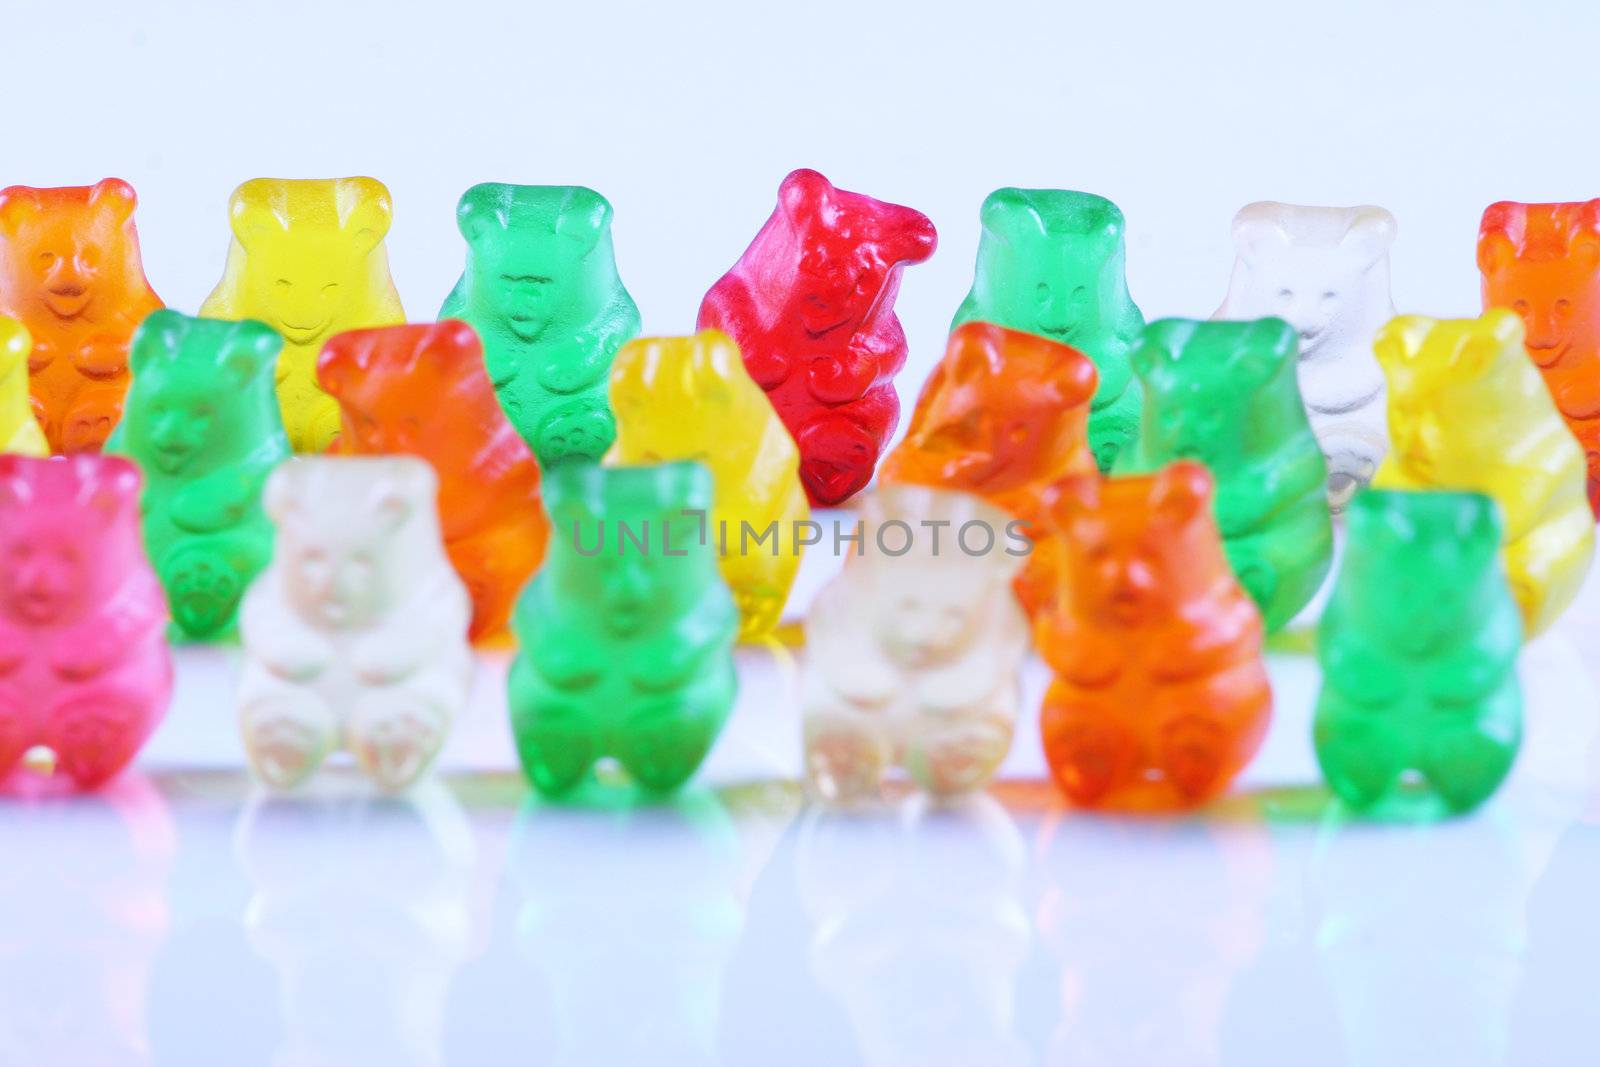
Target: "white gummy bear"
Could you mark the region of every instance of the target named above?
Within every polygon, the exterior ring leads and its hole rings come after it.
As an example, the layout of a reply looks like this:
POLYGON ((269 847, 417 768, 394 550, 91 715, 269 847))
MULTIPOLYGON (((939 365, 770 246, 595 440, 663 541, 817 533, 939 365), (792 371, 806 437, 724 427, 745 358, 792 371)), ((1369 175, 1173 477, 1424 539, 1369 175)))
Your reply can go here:
POLYGON ((955 795, 984 787, 1007 754, 1020 699, 1019 673, 1028 645, 1028 626, 1010 585, 1023 560, 1007 553, 1010 516, 965 493, 899 484, 882 486, 863 501, 863 549, 817 596, 806 623, 806 663, 801 695, 807 772, 814 791, 826 801, 849 801, 877 794, 885 767, 899 764, 920 787, 935 795, 955 795), (972 550, 983 549, 992 531, 993 548, 971 555, 960 546, 962 535, 972 550))
POLYGON ((1299 385, 1314 431, 1328 460, 1330 505, 1338 512, 1358 488, 1368 483, 1389 449, 1385 380, 1371 348, 1375 332, 1395 315, 1388 254, 1398 228, 1392 213, 1380 207, 1312 207, 1260 201, 1243 207, 1234 217, 1233 232, 1237 253, 1227 295, 1213 318, 1234 320, 1276 316, 1289 321, 1300 333, 1299 385))
POLYGON ((241 635, 246 660, 238 698, 241 728, 251 764, 267 784, 286 789, 308 778, 333 748, 344 747, 382 789, 402 789, 431 765, 467 698, 475 662, 466 639, 471 601, 443 551, 435 507, 436 479, 431 467, 419 458, 387 457, 295 458, 277 469, 266 484, 265 505, 277 528, 273 561, 250 587, 242 606, 241 635))

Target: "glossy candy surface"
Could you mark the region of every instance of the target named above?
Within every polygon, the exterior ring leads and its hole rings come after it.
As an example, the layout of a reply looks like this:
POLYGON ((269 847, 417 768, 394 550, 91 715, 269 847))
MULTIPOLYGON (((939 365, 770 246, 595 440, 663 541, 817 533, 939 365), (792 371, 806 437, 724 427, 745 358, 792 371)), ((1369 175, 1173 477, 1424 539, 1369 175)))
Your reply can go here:
POLYGON ((1503 562, 1529 638, 1546 630, 1574 598, 1587 572, 1594 550, 1594 518, 1586 499, 1586 470, 1583 452, 1557 411, 1542 377, 1525 352, 1523 324, 1513 311, 1494 308, 1477 319, 1435 320, 1419 316, 1400 316, 1386 325, 1375 340, 1375 352, 1389 380, 1389 417, 1393 449, 1373 483, 1384 488, 1464 490, 1485 493, 1499 504, 1503 525, 1503 562))
POLYGON ((1149 472, 1180 458, 1203 461, 1215 480, 1215 513, 1228 557, 1242 584, 1260 606, 1268 632, 1282 628, 1313 598, 1330 568, 1333 530, 1326 493, 1326 464, 1298 392, 1296 366, 1297 332, 1286 321, 1272 318, 1244 322, 1167 319, 1150 324, 1133 353, 1134 366, 1144 386, 1144 411, 1137 440, 1118 460, 1117 472, 1149 472))
POLYGON ((230 636, 234 631, 239 600, 272 553, 272 528, 260 505, 265 478, 290 453, 273 388, 272 367, 283 341, 273 330, 256 321, 233 322, 191 318, 170 309, 149 315, 133 339, 130 354, 133 377, 124 417, 106 447, 138 461, 145 475, 142 509, 145 546, 170 602, 178 636, 203 640, 230 636))
POLYGON ((818 595, 808 614, 802 706, 807 774, 814 791, 829 801, 849 801, 877 795, 884 770, 900 765, 919 787, 940 796, 983 788, 1008 753, 1020 700, 1020 668, 1028 647, 1027 622, 1009 587, 1022 561, 1003 534, 1009 515, 965 493, 910 485, 882 485, 864 500, 864 547, 818 595), (937 539, 927 523, 946 523, 937 539))
POLYGON ((925 261, 934 251, 937 236, 930 220, 917 211, 837 188, 818 172, 804 169, 791 172, 780 185, 777 207, 736 264, 705 294, 696 328, 721 330, 736 341, 752 377, 766 392, 800 448, 800 476, 813 506, 840 504, 866 486, 897 423, 900 403, 892 381, 908 355, 905 334, 893 310, 904 266, 925 261))
POLYGON ((246 663, 237 695, 241 729, 252 767, 270 786, 292 787, 310 776, 333 748, 346 747, 363 770, 383 789, 404 789, 430 766, 466 701, 475 665, 466 638, 471 601, 442 550, 435 501, 437 481, 428 464, 411 456, 387 457, 320 457, 295 459, 275 471, 266 488, 266 505, 277 530, 275 558, 247 593, 241 631, 246 663))
POLYGON ((1521 642, 1521 620, 1499 560, 1500 524, 1494 501, 1478 493, 1371 491, 1359 494, 1351 504, 1348 542, 1334 589, 1319 626, 1318 651, 1324 682, 1316 708, 1315 741, 1318 760, 1333 791, 1355 810, 1469 810, 1487 799, 1510 771, 1521 737, 1521 697, 1514 666, 1521 642), (1405 772, 1416 772, 1425 789, 1401 783, 1405 772))
POLYGON ((610 203, 600 194, 580 186, 524 186, 485 182, 468 190, 457 205, 457 223, 467 243, 466 270, 441 308, 440 317, 469 321, 482 339, 489 373, 505 412, 546 469, 568 458, 599 461, 614 440, 615 422, 607 402, 607 376, 617 349, 640 331, 640 314, 618 275, 613 248, 610 203))
POLYGON ((1527 352, 1543 376, 1556 405, 1586 454, 1587 494, 1592 510, 1600 517, 1600 201, 1580 203, 1525 204, 1504 201, 1488 207, 1482 219, 1478 248, 1484 308, 1511 308, 1524 320, 1527 352))
POLYGON ((207 318, 261 320, 281 334, 285 342, 277 361, 276 380, 284 427, 295 452, 322 452, 340 426, 337 404, 316 383, 316 361, 323 341, 340 331, 402 323, 405 317, 390 273, 384 239, 393 218, 388 188, 373 178, 356 177, 336 179, 252 179, 237 188, 230 199, 231 242, 223 276, 199 310, 207 318))
POLYGON ((692 459, 708 467, 714 482, 714 503, 707 521, 707 535, 719 551, 721 572, 740 611, 740 640, 762 639, 777 626, 803 552, 798 524, 809 518, 807 501, 798 477, 798 453, 792 438, 744 367, 738 348, 724 333, 707 330, 693 337, 637 339, 622 347, 611 371, 610 402, 618 417, 618 436, 607 462, 646 464, 692 459), (776 525, 776 541, 756 542, 776 525))
POLYGON ((32 342, 26 327, 15 319, 0 316, 0 453, 34 456, 49 455, 48 444, 35 418, 29 394, 28 358, 32 342))
POLYGON ((1234 216, 1233 233, 1237 253, 1226 297, 1214 318, 1243 320, 1277 315, 1299 331, 1298 375, 1300 392, 1327 463, 1330 507, 1340 512, 1356 490, 1369 483, 1388 448, 1385 378, 1372 352, 1372 337, 1395 313, 1390 288, 1389 250, 1398 229, 1392 213, 1380 207, 1314 207, 1260 201, 1245 206, 1234 216))
POLYGON ((163 306, 145 278, 133 215, 137 199, 131 185, 110 177, 90 187, 34 188, 18 185, 0 191, 0 315, 18 318, 29 330, 34 341, 29 364, 34 412, 53 452, 98 451, 119 420, 129 381, 128 347, 133 332, 147 314, 163 306))
POLYGON ((883 463, 880 482, 903 482, 969 491, 1028 524, 1035 546, 1016 582, 1017 595, 1030 615, 1041 609, 1053 594, 1052 551, 1039 521, 1044 493, 1060 480, 1096 471, 1085 432, 1098 376, 1091 361, 1077 350, 1041 336, 971 320, 952 331, 945 354, 924 385, 906 436, 883 463))
POLYGON ((472 639, 497 636, 505 632, 517 595, 543 558, 550 528, 539 497, 540 473, 534 457, 503 414, 484 366, 482 347, 471 327, 456 320, 433 324, 395 326, 341 333, 329 341, 318 360, 319 384, 340 404, 342 425, 333 450, 348 455, 410 454, 428 460, 439 480, 438 510, 445 550, 473 599, 472 639))
POLYGON ((138 519, 139 473, 133 464, 121 458, 82 455, 59 460, 0 455, 0 594, 0 778, 15 769, 32 746, 45 746, 53 752, 58 769, 82 788, 95 787, 124 769, 167 712, 173 681, 171 657, 162 635, 168 618, 162 592, 141 547, 138 519))
POLYGON ((1052 609, 1035 620, 1035 644, 1055 675, 1040 712, 1044 752, 1055 780, 1072 803, 1087 807, 1154 811, 1190 808, 1220 794, 1256 752, 1270 719, 1271 691, 1261 655, 1263 631, 1260 613, 1227 564, 1211 509, 1212 478, 1199 463, 1179 462, 1147 477, 1083 478, 1060 487, 1045 520, 1061 546, 1061 588, 1052 609))
POLYGON ((732 708, 737 684, 731 651, 738 625, 737 609, 718 572, 715 545, 700 538, 701 521, 688 511, 709 512, 714 503, 711 473, 697 463, 677 462, 653 466, 603 468, 585 464, 562 464, 547 473, 544 494, 555 529, 548 560, 521 596, 513 623, 521 646, 507 683, 511 721, 523 769, 541 794, 562 794, 580 782, 599 758, 612 757, 645 790, 672 790, 686 781, 704 759, 732 708))
POLYGON ((981 208, 982 233, 972 288, 955 315, 953 327, 975 319, 1049 337, 1078 349, 1093 361, 1099 374, 1088 423, 1089 445, 1101 470, 1106 472, 1137 432, 1141 408, 1140 384, 1131 372, 1128 351, 1145 322, 1128 291, 1125 272, 1126 251, 1122 211, 1108 199, 1084 192, 1003 188, 991 193, 981 208))

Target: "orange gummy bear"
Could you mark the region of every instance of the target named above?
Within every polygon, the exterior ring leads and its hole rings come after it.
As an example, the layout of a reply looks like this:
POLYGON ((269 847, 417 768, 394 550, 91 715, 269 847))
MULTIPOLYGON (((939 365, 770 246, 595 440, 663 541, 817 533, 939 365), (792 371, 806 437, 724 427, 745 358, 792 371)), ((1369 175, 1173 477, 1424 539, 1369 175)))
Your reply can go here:
POLYGON ((29 362, 30 390, 35 414, 53 453, 99 450, 120 418, 130 381, 128 350, 133 333, 147 315, 163 306, 145 278, 134 220, 135 192, 127 182, 109 177, 92 186, 51 188, 13 186, 0 191, 0 315, 16 318, 26 326, 35 342, 29 362))
POLYGON ((1099 479, 1092 476, 1063 483, 1050 494, 1043 520, 1059 546, 1060 584, 1053 604, 1035 620, 1035 644, 1055 675, 1039 714, 1043 748, 1054 779, 1071 802, 1084 807, 1147 812, 1194 808, 1223 792, 1258 749, 1270 719, 1271 689, 1262 659, 1263 623, 1258 609, 1232 573, 1211 508, 1212 478, 1202 465, 1184 460, 1151 475, 1099 479))
POLYGON ((1600 198, 1589 202, 1532 204, 1502 202, 1491 205, 1482 218, 1478 247, 1484 308, 1509 308, 1524 320, 1526 349, 1544 378, 1556 406, 1584 451, 1587 468, 1587 496, 1592 510, 1600 518, 1600 198))
POLYGON ((1037 616, 1054 595, 1054 547, 1039 522, 1046 490, 1065 479, 1093 473, 1097 467, 1086 436, 1090 405, 1099 380, 1094 364, 1084 353, 1051 339, 979 321, 968 321, 952 331, 945 354, 920 393, 907 436, 882 464, 880 480, 912 483, 971 492, 1026 523, 1035 547, 1013 587, 1029 617, 1037 616))
POLYGON ((550 528, 540 500, 540 471, 530 450, 502 411, 486 369, 481 343, 469 324, 449 319, 439 323, 380 327, 336 334, 323 347, 316 369, 320 385, 340 405, 341 429, 329 451, 346 454, 410 454, 429 460, 437 475, 440 524, 447 554, 471 596, 473 607, 470 635, 475 641, 504 635, 517 595, 544 558, 550 528))

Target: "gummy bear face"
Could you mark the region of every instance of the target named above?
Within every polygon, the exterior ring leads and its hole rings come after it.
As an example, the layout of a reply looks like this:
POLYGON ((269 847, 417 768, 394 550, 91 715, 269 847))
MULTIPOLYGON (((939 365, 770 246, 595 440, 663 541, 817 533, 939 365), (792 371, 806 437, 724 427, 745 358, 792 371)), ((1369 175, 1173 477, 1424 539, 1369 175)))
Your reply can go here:
POLYGON ((0 602, 9 616, 26 625, 46 625, 77 617, 84 607, 84 547, 72 541, 37 541, 24 529, 6 532, 0 551, 5 564, 0 576, 0 602))
POLYGON ((96 321, 100 305, 116 307, 130 290, 143 287, 143 274, 131 219, 136 200, 132 187, 117 179, 107 179, 92 187, 51 189, 12 187, 0 192, 0 300, 31 320, 39 316, 67 322, 77 320, 96 321))
POLYGON ((409 456, 298 459, 281 466, 267 482, 266 508, 278 526, 274 563, 281 571, 288 598, 298 613, 318 627, 339 629, 369 627, 400 601, 407 584, 426 577, 425 565, 437 552, 438 534, 434 508, 435 476, 427 463, 409 456))
POLYGON ((1301 334, 1301 357, 1309 357, 1327 336, 1368 329, 1392 315, 1387 255, 1397 229, 1393 215, 1380 207, 1326 208, 1263 202, 1248 205, 1235 216, 1233 230, 1238 258, 1222 315, 1237 320, 1274 315, 1289 322, 1301 334))
POLYGON ((894 568, 894 581, 879 581, 873 603, 877 613, 876 625, 885 651, 894 662, 908 669, 918 669, 948 659, 972 643, 984 615, 987 575, 968 561, 968 566, 894 568))
POLYGON ((1200 322, 1173 318, 1149 324, 1132 353, 1133 366, 1145 385, 1148 421, 1143 431, 1149 451, 1157 455, 1200 459, 1220 470, 1243 456, 1251 423, 1249 413, 1259 391, 1294 362, 1297 340, 1294 328, 1282 320, 1271 318, 1246 322, 1200 322))
POLYGON ((1212 480, 1203 466, 1180 461, 1153 475, 1100 480, 1092 475, 1061 484, 1050 505, 1047 526, 1060 537, 1063 560, 1061 594, 1071 613, 1105 627, 1138 628, 1170 616, 1179 606, 1214 584, 1218 573, 1228 573, 1210 511, 1212 480))
POLYGON ((367 300, 371 277, 370 258, 389 229, 392 212, 386 188, 371 178, 294 181, 254 179, 236 190, 230 208, 234 235, 244 252, 242 273, 243 307, 297 345, 312 345, 338 325, 342 310, 349 302, 367 300))
POLYGON ((1524 322, 1526 349, 1536 364, 1546 370, 1560 365, 1574 345, 1593 350, 1600 335, 1600 199, 1583 204, 1495 204, 1486 211, 1481 228, 1478 251, 1485 307, 1512 308, 1524 322))

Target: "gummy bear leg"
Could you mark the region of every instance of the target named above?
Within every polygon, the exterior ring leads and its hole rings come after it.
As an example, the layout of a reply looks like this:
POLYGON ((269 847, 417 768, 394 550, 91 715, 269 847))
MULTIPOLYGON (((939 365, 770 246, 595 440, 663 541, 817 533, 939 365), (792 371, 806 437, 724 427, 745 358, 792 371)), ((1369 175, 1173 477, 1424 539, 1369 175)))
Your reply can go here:
POLYGON ((1080 699, 1066 687, 1056 684, 1047 693, 1039 716, 1044 751, 1054 779, 1070 801, 1083 806, 1094 806, 1106 800, 1113 791, 1127 783, 1136 772, 1139 746, 1136 737, 1124 727, 1110 718, 1117 710, 1098 701, 1080 699))
POLYGON ((45 436, 51 454, 59 454, 63 451, 61 429, 57 420, 53 418, 44 401, 37 395, 30 395, 30 405, 36 422, 45 436))
POLYGON ((980 709, 957 716, 922 717, 912 728, 917 731, 907 738, 905 760, 908 773, 924 789, 935 796, 952 797, 981 789, 989 782, 1009 751, 1013 732, 1011 722, 1003 709, 980 709))
POLYGON ((103 384, 95 388, 84 390, 61 422, 62 449, 67 452, 99 451, 115 427, 121 415, 126 384, 118 385, 103 384))
POLYGON ((75 694, 53 709, 49 718, 47 743, 55 754, 58 767, 82 789, 94 788, 116 775, 133 759, 147 734, 149 720, 143 702, 128 694, 112 690, 90 690, 75 694))
POLYGON ((1505 546, 1504 563, 1514 598, 1522 610, 1527 636, 1532 637, 1546 630, 1568 606, 1580 587, 1591 563, 1595 534, 1593 513, 1587 508, 1572 507, 1563 515, 1545 522, 1531 530, 1523 537, 1505 546))
POLYGON ((508 685, 511 722, 520 762, 528 779, 541 794, 555 796, 566 793, 580 782, 600 755, 591 713, 580 700, 558 695, 541 681, 520 655, 513 665, 508 685))
POLYGON ((1388 793, 1406 767, 1409 759, 1408 746, 1374 714, 1351 708, 1333 691, 1325 687, 1317 706, 1313 733, 1315 750, 1320 767, 1331 790, 1352 809, 1359 811, 1370 809, 1388 793))
POLYGON ((1424 743, 1418 768, 1451 812, 1463 813, 1477 807, 1496 791, 1509 773, 1520 743, 1521 697, 1513 678, 1491 697, 1473 720, 1454 723, 1441 729, 1424 743))
POLYGON ((860 491, 871 479, 881 443, 855 422, 840 414, 824 414, 799 429, 796 439, 801 458, 799 475, 813 506, 832 506, 842 503, 860 491))
POLYGON ((1189 801, 1199 801, 1221 791, 1228 784, 1229 740, 1220 724, 1203 716, 1180 716, 1165 724, 1157 741, 1156 762, 1166 781, 1179 794, 1189 801))
POLYGON ((185 637, 201 640, 219 639, 230 635, 236 623, 237 610, 245 582, 229 556, 227 541, 218 537, 181 544, 165 557, 160 568, 176 627, 185 637))
POLYGON ((319 767, 337 740, 337 730, 333 712, 320 696, 308 689, 281 684, 273 691, 242 699, 240 714, 241 729, 247 756, 259 777, 273 788, 286 789, 302 783, 319 767))
POLYGON ((346 726, 346 746, 366 774, 385 790, 398 791, 411 785, 433 762, 445 740, 444 712, 427 693, 396 691, 369 694, 358 702, 346 726))
POLYGON ((874 723, 859 715, 807 715, 804 730, 805 764, 808 783, 818 796, 829 802, 846 803, 877 796, 889 753, 889 744, 881 729, 874 723))
POLYGON ((616 746, 616 757, 642 788, 655 791, 669 791, 683 784, 700 766, 718 735, 732 706, 736 684, 732 661, 707 672, 677 692, 638 702, 628 710, 616 746))
POLYGON ((1229 560, 1240 583, 1261 611, 1267 631, 1275 631, 1289 620, 1276 602, 1280 581, 1280 571, 1253 543, 1227 542, 1225 546, 1229 560))
POLYGON ((17 765, 34 742, 35 726, 27 700, 12 687, 0 687, 0 778, 7 776, 17 765))

